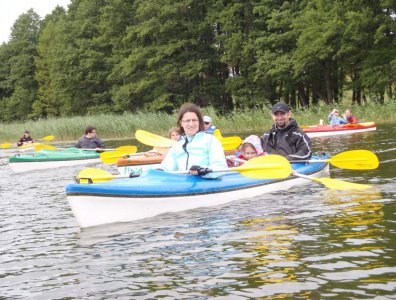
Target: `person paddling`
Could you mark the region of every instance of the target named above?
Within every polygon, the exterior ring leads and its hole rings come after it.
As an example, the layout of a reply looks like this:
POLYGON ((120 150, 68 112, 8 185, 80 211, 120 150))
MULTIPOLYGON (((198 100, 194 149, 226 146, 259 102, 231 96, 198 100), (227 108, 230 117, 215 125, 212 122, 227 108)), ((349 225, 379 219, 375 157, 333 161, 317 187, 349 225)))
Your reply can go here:
POLYGON ((166 171, 188 170, 190 175, 200 175, 206 178, 216 178, 222 175, 222 173, 212 172, 211 174, 210 169, 214 170, 227 168, 227 165, 222 146, 218 139, 212 135, 204 132, 204 123, 201 111, 194 103, 185 103, 179 110, 177 120, 177 124, 182 134, 182 138, 178 141, 176 145, 171 148, 162 162, 160 168, 166 171))
POLYGON ((96 128, 92 126, 88 126, 85 130, 84 135, 80 138, 75 146, 76 148, 89 149, 94 149, 99 152, 102 152, 105 147, 101 139, 97 137, 97 135, 96 128))
POLYGON ((24 144, 29 143, 34 143, 34 141, 32 137, 31 138, 30 133, 27 129, 24 133, 24 135, 18 140, 17 145, 18 146, 20 147, 21 146, 24 144))
POLYGON ((300 160, 308 160, 312 155, 312 151, 311 140, 303 130, 299 128, 295 119, 291 118, 291 112, 288 105, 284 103, 276 103, 272 108, 272 118, 274 123, 271 130, 263 134, 262 138, 261 138, 263 150, 268 154, 276 154, 281 155, 291 161, 300 160))

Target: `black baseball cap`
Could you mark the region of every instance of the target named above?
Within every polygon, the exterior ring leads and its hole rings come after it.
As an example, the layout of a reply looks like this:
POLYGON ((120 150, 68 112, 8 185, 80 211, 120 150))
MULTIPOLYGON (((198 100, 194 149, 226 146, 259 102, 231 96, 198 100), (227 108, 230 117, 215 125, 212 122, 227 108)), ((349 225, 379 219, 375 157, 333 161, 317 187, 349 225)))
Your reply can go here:
POLYGON ((284 103, 276 103, 272 108, 272 113, 274 114, 278 111, 285 112, 283 113, 288 113, 290 110, 288 105, 284 103))

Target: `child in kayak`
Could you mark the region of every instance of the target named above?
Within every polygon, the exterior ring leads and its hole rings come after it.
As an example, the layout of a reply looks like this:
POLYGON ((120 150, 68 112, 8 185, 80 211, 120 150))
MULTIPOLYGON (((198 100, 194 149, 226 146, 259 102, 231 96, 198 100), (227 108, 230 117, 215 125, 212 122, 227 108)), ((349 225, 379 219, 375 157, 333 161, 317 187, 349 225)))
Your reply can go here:
POLYGON ((261 141, 259 137, 255 135, 251 135, 244 139, 244 140, 240 148, 241 150, 240 154, 236 156, 232 155, 227 157, 227 163, 229 167, 237 166, 241 165, 246 161, 251 159, 265 154, 263 151, 261 144, 261 141))
POLYGON ((349 122, 345 119, 339 116, 339 111, 337 109, 333 109, 328 116, 328 117, 330 124, 330 125, 335 126, 342 125, 347 123, 349 122))

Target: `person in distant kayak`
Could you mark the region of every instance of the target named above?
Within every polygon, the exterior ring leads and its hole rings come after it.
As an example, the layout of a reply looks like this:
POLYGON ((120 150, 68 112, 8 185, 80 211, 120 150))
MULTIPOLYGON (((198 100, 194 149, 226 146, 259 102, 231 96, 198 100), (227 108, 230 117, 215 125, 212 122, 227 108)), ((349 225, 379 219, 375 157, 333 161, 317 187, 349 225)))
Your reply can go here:
POLYGON ((330 123, 330 125, 335 126, 342 125, 347 123, 349 122, 345 119, 341 117, 340 118, 339 111, 337 109, 333 109, 328 116, 328 119, 330 123))
POLYGON ((263 151, 260 138, 256 135, 251 135, 244 139, 244 140, 240 148, 241 152, 237 156, 233 155, 227 156, 227 163, 229 167, 238 166, 243 164, 244 162, 256 157, 263 155, 265 155, 264 151, 263 151))
POLYGON ((219 138, 223 137, 220 131, 217 127, 212 124, 212 118, 209 116, 204 116, 203 118, 205 131, 206 133, 211 134, 219 138))
POLYGON ((105 148, 105 147, 100 138, 97 137, 97 135, 96 128, 92 126, 88 126, 85 130, 85 134, 80 138, 75 146, 76 148, 89 149, 94 149, 99 152, 104 151, 101 149, 105 148))
POLYGON ((22 146, 23 144, 30 143, 34 143, 34 141, 32 137, 31 138, 30 133, 27 129, 24 133, 24 134, 19 140, 18 139, 17 146, 22 146))
POLYGON ((283 156, 289 160, 308 160, 312 155, 312 151, 311 140, 303 130, 299 128, 295 119, 291 118, 291 112, 288 105, 284 103, 276 103, 272 108, 272 118, 274 123, 271 130, 263 134, 261 138, 262 147, 266 154, 275 154, 283 156))
POLYGON ((343 116, 347 121, 347 122, 352 124, 354 123, 358 123, 358 121, 356 117, 352 114, 352 110, 350 109, 346 109, 345 114, 343 114, 343 116))
POLYGON ((227 165, 222 146, 218 139, 212 135, 206 134, 202 114, 199 108, 194 103, 185 103, 179 110, 177 120, 177 124, 182 134, 182 138, 178 141, 176 145, 171 148, 162 162, 160 168, 167 171, 187 170, 190 175, 200 175, 206 178, 217 178, 223 174, 219 172, 212 173, 210 169, 215 170, 220 170, 227 167, 227 165))

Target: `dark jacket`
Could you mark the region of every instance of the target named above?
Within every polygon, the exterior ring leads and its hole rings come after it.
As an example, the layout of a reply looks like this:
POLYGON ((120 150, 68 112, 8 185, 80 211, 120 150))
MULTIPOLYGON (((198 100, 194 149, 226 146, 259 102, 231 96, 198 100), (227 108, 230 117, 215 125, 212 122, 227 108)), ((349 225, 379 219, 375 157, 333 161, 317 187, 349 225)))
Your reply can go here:
POLYGON ((263 150, 268 154, 277 154, 285 157, 289 160, 306 160, 311 158, 312 154, 312 148, 310 139, 303 130, 298 127, 297 123, 294 119, 290 118, 288 124, 283 128, 277 128, 275 124, 270 131, 264 134, 261 138, 263 150))
POLYGON ((96 137, 92 138, 87 138, 84 134, 78 141, 75 147, 77 148, 90 149, 101 148, 105 148, 105 147, 100 138, 96 137))

